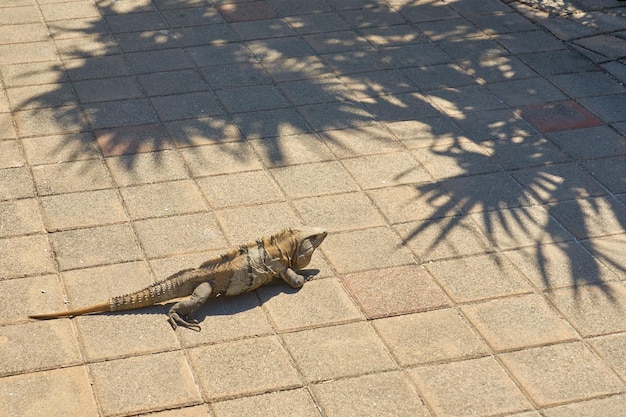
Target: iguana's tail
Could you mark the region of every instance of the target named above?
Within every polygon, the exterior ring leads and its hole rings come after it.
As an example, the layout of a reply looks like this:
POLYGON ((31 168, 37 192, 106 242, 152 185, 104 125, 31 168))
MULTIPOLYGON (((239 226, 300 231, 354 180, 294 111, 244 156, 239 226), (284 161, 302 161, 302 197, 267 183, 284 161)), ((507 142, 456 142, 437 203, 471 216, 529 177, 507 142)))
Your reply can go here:
POLYGON ((90 313, 103 312, 111 312, 110 302, 108 301, 102 303, 93 305, 78 309, 44 314, 29 315, 29 318, 38 319, 51 319, 63 317, 69 317, 81 315, 90 313))

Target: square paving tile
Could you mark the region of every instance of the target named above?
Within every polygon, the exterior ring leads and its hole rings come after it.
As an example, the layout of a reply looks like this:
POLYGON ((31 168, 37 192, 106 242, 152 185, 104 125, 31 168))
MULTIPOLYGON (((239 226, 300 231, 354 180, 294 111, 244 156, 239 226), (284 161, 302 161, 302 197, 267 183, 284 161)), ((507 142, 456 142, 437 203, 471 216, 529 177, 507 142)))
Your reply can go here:
POLYGON ((134 224, 140 241, 148 257, 160 257, 178 254, 224 248, 226 244, 212 214, 206 213, 196 213, 164 218, 158 218, 138 221, 134 224))
POLYGON ((482 358, 436 365, 431 365, 410 370, 409 374, 414 381, 427 404, 439 415, 490 415, 527 410, 531 407, 527 399, 507 374, 492 357, 482 358))
POLYGON ((516 352, 501 354, 500 358, 530 397, 534 403, 540 407, 562 403, 568 401, 581 400, 591 397, 616 393, 622 390, 623 385, 615 375, 586 347, 582 343, 576 342, 524 350, 516 352))
POLYGON ((421 222, 414 222, 401 224, 394 227, 401 236, 405 243, 416 255, 421 262, 445 258, 489 252, 493 251, 493 247, 469 218, 463 217, 447 217, 440 219, 431 219, 421 222))
POLYGON ((515 264, 536 287, 542 290, 551 290, 563 287, 591 284, 600 284, 615 279, 614 275, 603 265, 595 259, 579 244, 575 242, 563 242, 561 243, 531 246, 508 252, 505 255, 515 264))
POLYGON ((346 273, 411 264, 415 261, 409 251, 403 246, 401 241, 393 231, 383 227, 331 234, 326 239, 323 245, 323 252, 339 273, 346 273))
POLYGON ((284 390, 301 386, 300 379, 296 370, 292 364, 288 354, 275 336, 229 342, 193 348, 189 350, 190 361, 199 381, 205 401, 213 401, 223 399, 230 399, 234 397, 249 396, 275 390, 284 390))
POLYGON ((570 288, 559 289, 549 294, 551 300, 559 310, 583 336, 593 336, 626 330, 626 324, 622 318, 626 310, 626 289, 622 283, 611 282, 603 285, 592 285, 570 288))
POLYGON ((18 168, 4 169, 0 169, 0 201, 9 200, 19 198, 34 197, 34 187, 29 170, 25 167, 16 167, 18 168))
POLYGON ((312 386, 311 389, 325 415, 332 417, 348 417, 356 415, 364 417, 384 416, 405 417, 417 417, 430 415, 427 410, 404 374, 397 372, 388 372, 332 381, 312 386))
POLYGON ((333 161, 327 162, 308 164, 303 164, 295 166, 274 169, 270 171, 278 183, 287 195, 292 198, 311 197, 331 193, 336 193, 357 191, 358 187, 349 174, 340 163, 333 161))
POLYGON ((575 236, 579 239, 622 233, 626 232, 626 209, 619 201, 607 196, 608 197, 602 197, 555 203, 549 206, 549 212, 571 232, 575 236))
POLYGON ((495 351, 499 351, 546 344, 569 340, 575 340, 577 336, 573 329, 554 312, 541 296, 532 294, 519 297, 509 297, 461 307, 463 312, 495 351))
POLYGON ((379 155, 371 155, 358 158, 347 159, 343 161, 346 168, 355 178, 358 183, 365 189, 371 189, 409 183, 430 182, 431 178, 418 162, 414 160, 411 154, 404 152, 396 152, 379 155))
POLYGON ((356 376, 367 373, 394 369, 395 365, 381 341, 366 322, 355 323, 289 333, 281 335, 287 349, 293 356, 297 367, 303 374, 305 380, 311 382, 337 379, 343 377, 356 376))
POLYGON ((35 199, 25 199, 3 202, 0 203, 0 238, 33 233, 41 233, 45 231, 41 219, 41 215, 39 207, 35 199))
POLYGON ((119 186, 126 186, 152 183, 171 180, 180 180, 189 178, 183 159, 175 152, 167 150, 157 152, 133 154, 110 157, 106 159, 107 164, 112 177, 119 186))
POLYGON ((0 379, 0 413, 9 416, 36 417, 44 414, 51 417, 95 417, 100 415, 90 387, 90 377, 84 367, 70 367, 37 373, 22 375, 0 379))
POLYGON ((333 278, 308 281, 301 289, 295 290, 284 284, 259 288, 258 292, 264 307, 268 312, 276 328, 281 331, 300 329, 316 326, 333 324, 357 320, 363 317, 339 282, 333 278))
POLYGON ((224 175, 207 177, 198 180, 198 185, 213 207, 220 208, 239 205, 264 203, 280 201, 282 197, 280 190, 271 177, 264 171, 250 171, 248 172, 236 173, 224 175))
POLYGON ((602 125, 601 121, 580 105, 572 101, 560 101, 562 102, 543 103, 528 105, 516 110, 520 117, 521 117, 542 132, 551 132, 591 127, 602 125))
POLYGON ((182 353, 177 352, 160 353, 96 363, 90 365, 94 388, 104 415, 108 416, 123 413, 132 413, 152 411, 165 408, 171 408, 198 403, 201 399, 190 369, 182 353), (124 380, 124 386, 120 387, 118 380, 124 380), (147 385, 144 381, 151 381, 147 385))
POLYGON ((237 417, 241 416, 258 417, 263 417, 269 414, 276 417, 288 417, 292 416, 311 417, 318 417, 319 413, 309 393, 303 389, 290 390, 273 392, 256 396, 211 403, 213 409, 218 417, 237 417))
POLYGON ((0 355, 3 365, 0 375, 4 376, 75 365, 81 362, 80 353, 76 339, 70 323, 66 320, 54 320, 52 321, 42 321, 4 326, 0 330, 0 336, 3 341, 3 348, 0 355), (28 349, 23 348, 28 345, 28 349))
POLYGON ((376 270, 342 276, 342 280, 357 303, 368 319, 404 314, 446 307, 449 303, 447 296, 423 268, 413 265, 376 270))
POLYGON ((139 259, 141 252, 138 246, 131 228, 127 225, 113 225, 90 228, 62 231, 49 235, 52 243, 60 269, 62 270, 128 261, 139 259))
POLYGON ((41 204, 48 232, 82 227, 89 227, 101 225, 126 222, 127 218, 124 209, 116 194, 113 190, 100 190, 81 193, 63 194, 45 197, 41 199, 41 204))
POLYGON ((522 276, 508 260, 494 255, 484 255, 470 256, 459 259, 427 263, 426 267, 441 285, 454 302, 466 302, 530 292, 530 288, 522 276))
POLYGON ((47 237, 44 235, 31 235, 4 239, 0 239, 0 275, 4 278, 12 278, 38 274, 55 273, 57 269, 47 237))
POLYGON ((377 320, 372 322, 374 327, 401 366, 409 366, 434 362, 454 360, 483 356, 488 354, 488 350, 479 337, 454 309, 444 309, 433 311, 405 315, 377 320))
POLYGON ((312 225, 323 225, 326 230, 330 232, 368 227, 384 226, 384 220, 369 200, 363 193, 355 192, 356 193, 339 194, 324 196, 318 196, 295 201, 294 204, 297 210, 300 214, 305 224, 312 225))
POLYGON ((0 311, 0 324, 4 325, 22 321, 28 315, 48 311, 60 311, 63 307, 61 291, 56 275, 49 275, 37 276, 21 279, 9 279, 3 275, 4 280, 0 280, 0 303, 12 307, 0 311))

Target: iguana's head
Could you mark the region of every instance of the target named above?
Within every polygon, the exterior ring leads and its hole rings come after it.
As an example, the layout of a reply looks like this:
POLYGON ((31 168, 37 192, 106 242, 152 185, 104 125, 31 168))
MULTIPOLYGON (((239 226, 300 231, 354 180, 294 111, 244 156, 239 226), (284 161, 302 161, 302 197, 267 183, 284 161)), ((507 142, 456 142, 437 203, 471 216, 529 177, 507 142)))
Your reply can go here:
POLYGON ((327 235, 326 231, 320 228, 307 227, 303 227, 298 229, 291 229, 295 239, 295 242, 297 246, 294 255, 291 260, 291 267, 296 270, 300 270, 308 265, 315 250, 320 245, 327 235))

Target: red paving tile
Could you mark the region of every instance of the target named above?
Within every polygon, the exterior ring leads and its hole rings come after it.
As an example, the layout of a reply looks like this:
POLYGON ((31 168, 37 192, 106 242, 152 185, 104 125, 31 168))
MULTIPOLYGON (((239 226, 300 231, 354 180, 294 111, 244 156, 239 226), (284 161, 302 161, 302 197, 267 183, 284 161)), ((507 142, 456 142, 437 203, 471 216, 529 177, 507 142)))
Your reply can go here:
POLYGON ((540 131, 543 132, 550 132, 597 126, 602 125, 602 122, 581 106, 573 101, 560 101, 562 102, 545 103, 530 105, 518 108, 516 113, 540 131))

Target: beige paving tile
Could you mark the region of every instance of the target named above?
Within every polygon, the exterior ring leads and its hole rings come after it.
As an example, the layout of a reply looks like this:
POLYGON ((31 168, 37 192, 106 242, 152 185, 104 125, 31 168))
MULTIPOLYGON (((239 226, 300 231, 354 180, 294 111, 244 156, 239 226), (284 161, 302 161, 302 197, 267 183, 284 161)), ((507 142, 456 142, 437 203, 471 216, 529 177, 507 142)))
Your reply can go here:
POLYGON ((343 161, 346 168, 355 178, 358 183, 365 189, 370 189, 402 184, 428 182, 431 178, 421 165, 414 160, 409 153, 403 152, 396 152, 387 154, 366 156, 358 158, 347 159, 343 161))
POLYGON ((206 213, 197 213, 164 218, 159 218, 137 221, 135 225, 137 234, 146 253, 149 258, 167 256, 189 252, 223 248, 226 244, 212 214, 206 213))
POLYGON ((465 302, 530 292, 531 289, 522 276, 508 260, 493 254, 467 256, 460 259, 447 260, 429 263, 425 265, 444 289, 454 302, 465 302))
POLYGON ((211 145, 188 148, 180 151, 188 165, 191 172, 194 177, 249 171, 261 169, 262 166, 249 144, 242 142, 233 142, 215 145, 211 145))
POLYGON ((501 360, 528 394, 534 403, 541 407, 598 396, 617 393, 623 390, 623 385, 611 370, 580 342, 574 342, 524 350, 500 355, 501 360))
MULTIPOLYGON (((6 86, 11 87, 23 85, 46 84, 53 84, 59 82, 64 82, 68 80, 58 62, 53 61, 49 62, 40 62, 26 63, 4 66, 0 70, 6 86)), ((35 36, 48 36, 46 32, 46 27, 42 24, 24 25, 24 28, 28 30, 35 29, 35 36)), ((5 26, 1 31, 11 32, 11 26, 5 26)), ((18 34, 18 36, 32 36, 32 33, 28 34, 18 34)))
POLYGON ((549 206, 549 212, 570 231, 575 236, 579 239, 615 234, 622 234, 626 232, 626 208, 615 199, 611 197, 598 197, 600 198, 580 199, 573 201, 562 202, 549 206))
POLYGON ((402 145, 386 130, 380 126, 365 126, 357 128, 340 130, 322 131, 321 136, 324 142, 338 158, 344 158, 397 151, 402 149, 402 145))
POLYGON ((449 299, 429 274, 421 267, 414 265, 409 265, 392 268, 381 269, 346 275, 341 278, 351 295, 358 304, 361 310, 369 319, 441 308, 449 305, 449 299))
POLYGON ((158 412, 138 415, 138 417, 211 417, 211 416, 204 405, 180 408, 158 412))
POLYGON ((11 109, 15 111, 19 110, 49 108, 57 106, 63 106, 76 105, 78 102, 74 95, 70 83, 57 83, 55 84, 45 84, 29 86, 14 87, 6 90, 10 103, 11 109))
POLYGON ((0 359, 3 365, 0 375, 5 376, 73 365, 80 363, 82 359, 75 335, 70 324, 67 320, 51 320, 18 324, 0 327, 0 337, 3 347, 0 353, 0 359))
POLYGON ((9 200, 34 196, 34 187, 33 182, 27 168, 23 167, 16 167, 18 168, 0 169, 0 201, 5 200, 9 200))
POLYGON ((322 250, 331 264, 336 268, 339 273, 347 273, 404 265, 413 264, 414 260, 411 254, 402 244, 399 238, 390 230, 384 227, 331 234, 327 237, 322 246, 322 250))
POLYGON ((619 234, 616 235, 593 239, 588 240, 583 243, 588 250, 618 276, 623 280, 626 280, 626 234, 619 234))
POLYGON ((12 44, 8 44, 0 45, 0 65, 6 65, 24 63, 55 61, 57 58, 54 45, 51 41, 44 41, 40 42, 35 42, 12 44))
POLYGON ((4 202, 0 202, 0 238, 9 237, 19 235, 37 233, 41 233, 45 231, 42 221, 38 203, 35 199, 24 199, 4 202))
POLYGON ((46 21, 51 21, 69 19, 76 19, 90 17, 101 17, 97 7, 89 1, 75 1, 70 4, 65 3, 55 4, 44 4, 40 6, 41 11, 46 21))
POLYGON ((406 222, 433 219, 456 215, 460 212, 448 195, 440 187, 435 184, 424 184, 422 185, 402 185, 394 187, 387 187, 367 191, 367 193, 377 207, 381 210, 384 215, 392 224, 406 222))
POLYGON ((462 141, 453 145, 436 146, 426 149, 419 149, 412 152, 415 157, 436 180, 463 177, 461 176, 483 174, 497 172, 499 169, 498 165, 490 158, 482 147, 473 142, 464 142, 462 141))
POLYGON ((534 294, 517 297, 509 297, 461 307, 463 312, 474 326, 483 336, 494 350, 499 351, 540 345, 576 339, 577 335, 569 325, 555 313, 543 298, 534 294))
POLYGON ((626 346, 626 332, 617 334, 600 337, 588 340, 592 347, 612 368, 622 379, 626 381, 626 349, 623 348, 626 346))
POLYGON ((355 376, 368 373, 395 369, 395 365, 379 338, 366 322, 353 323, 289 333, 282 335, 283 340, 305 380, 309 382, 338 379, 342 377, 355 376))
POLYGON ((458 362, 420 367, 410 370, 409 374, 414 381, 427 404, 434 410, 437 415, 490 415, 529 410, 530 405, 527 399, 507 374, 493 358, 486 357, 458 362))
POLYGON ((573 240, 572 236, 550 217, 545 208, 538 206, 527 207, 470 214, 471 218, 478 224, 483 233, 501 249, 512 249, 540 244, 573 240))
POLYGON ((61 194, 41 198, 41 206, 43 210, 47 230, 51 232, 61 230, 82 227, 87 227, 124 222, 128 220, 126 214, 117 194, 112 190, 101 190, 81 193, 61 194))
POLYGON ((25 165, 25 160, 22 154, 19 144, 18 140, 8 140, 0 142, 0 169, 9 168, 19 167, 25 165))
POLYGON ((75 320, 81 337, 81 343, 88 361, 110 360, 111 359, 176 349, 179 345, 171 326, 167 321, 167 309, 162 307, 146 308, 126 313, 95 315, 87 317, 80 317, 75 320))
POLYGON ((264 171, 250 171, 246 172, 208 177, 198 180, 198 184, 212 206, 218 208, 240 205, 266 203, 279 201, 283 198, 280 190, 272 178, 264 171))
POLYGON ((487 355, 489 351, 479 337, 454 309, 444 309, 434 311, 405 315, 372 321, 373 326, 401 366, 409 366, 434 362, 463 359, 487 355))
POLYGON ((426 261, 489 252, 493 250, 491 245, 480 232, 477 226, 468 218, 455 216, 438 219, 431 219, 421 222, 413 222, 401 224, 394 227, 409 247, 421 261, 426 261))
POLYGON ((119 189, 122 197, 132 219, 136 220, 140 219, 205 211, 207 208, 201 194, 192 180, 182 180, 180 181, 171 181, 153 184, 149 184, 119 189))
POLYGON ((47 136, 43 137, 23 138, 22 143, 28 161, 31 165, 50 164, 55 164, 60 162, 81 160, 98 158, 99 152, 93 137, 87 133, 76 133, 78 134, 47 136))
POLYGON ((626 413, 626 395, 618 395, 600 399, 597 399, 560 406, 548 409, 542 410, 542 414, 546 417, 567 417, 571 416, 586 417, 600 417, 609 416, 623 417, 626 413))
MULTIPOLYGON (((42 108, 21 111, 14 113, 17 130, 22 137, 34 136, 38 136, 75 133, 87 131, 88 127, 87 122, 80 108, 74 105, 64 106, 59 106, 54 107, 42 108)), ((44 95, 43 100, 48 99, 44 95)))
POLYGON ((161 353, 96 363, 89 365, 93 379, 94 390, 105 416, 136 413, 195 404, 201 401, 200 395, 196 386, 190 369, 182 353, 178 352, 161 353))
POLYGON ((6 279, 31 275, 40 274, 55 273, 57 269, 48 240, 45 235, 34 235, 4 239, 0 239, 0 277, 6 279))
POLYGON ((296 389, 294 390, 280 391, 249 397, 218 402, 212 404, 216 417, 238 417, 242 416, 255 417, 263 417, 267 416, 278 417, 289 417, 293 416, 310 417, 318 417, 319 413, 308 392, 303 389, 296 389))
MULTIPOLYGON (((224 229, 227 238, 231 245, 242 244, 264 236, 273 234, 287 227, 297 227, 300 223, 291 207, 284 203, 271 203, 261 205, 224 209, 216 212, 216 216, 224 229)), ((318 225, 320 228, 324 225, 318 225)))
POLYGON ((626 312, 626 289, 622 283, 607 283, 606 285, 600 286, 591 285, 571 288, 560 289, 548 294, 551 300, 561 312, 583 336, 590 336, 599 335, 626 330, 626 322, 623 318, 626 312))
POLYGON ((312 386, 311 389, 324 414, 330 417, 348 417, 357 415, 364 417, 417 417, 430 415, 408 380, 401 372, 389 372, 333 381, 312 386))
POLYGON ((300 165, 274 169, 270 172, 288 196, 292 198, 298 198, 345 192, 357 191, 358 187, 341 164, 335 161, 300 165))
POLYGON ((188 350, 192 366, 199 381, 204 398, 209 401, 259 394, 271 391, 295 388, 301 385, 298 375, 290 360, 288 355, 276 337, 270 336, 199 347, 188 350))
POLYGON ((107 164, 113 178, 118 185, 123 186, 145 184, 184 179, 189 179, 183 160, 173 151, 166 150, 158 152, 137 154, 114 157, 107 158, 107 164))
POLYGON ((3 112, 5 113, 0 113, 0 139, 15 139, 16 135, 15 128, 12 121, 11 114, 7 112, 3 112))
POLYGON ((103 302, 112 297, 129 293, 142 289, 154 282, 146 265, 142 262, 126 262, 117 264, 61 272, 61 277, 66 289, 68 301, 68 308, 74 309, 103 302))
POLYGON ((277 167, 327 161, 334 159, 333 155, 326 146, 316 135, 310 134, 295 134, 297 135, 282 136, 249 141, 259 156, 266 167, 277 167))
POLYGON ((309 281, 300 289, 296 290, 286 285, 263 287, 258 290, 259 296, 275 327, 280 331, 285 331, 358 320, 363 318, 360 313, 339 282, 333 278, 309 281))
POLYGON ((366 196, 362 193, 354 192, 356 193, 337 194, 328 196, 322 196, 307 198, 295 201, 294 204, 306 225, 320 225, 330 232, 367 227, 384 226, 384 220, 377 211, 366 196))
POLYGON ((200 323, 202 329, 199 333, 181 328, 177 329, 177 334, 182 344, 187 347, 225 342, 239 339, 269 335, 274 332, 264 311, 260 306, 259 300, 255 293, 248 293, 232 297, 220 297, 216 299, 210 299, 194 316, 200 323))
POLYGON ((51 165, 40 165, 32 167, 32 172, 39 195, 47 195, 64 193, 105 189, 111 187, 112 183, 105 167, 100 160, 94 159, 82 161, 59 163, 51 165))
POLYGON ((141 252, 135 240, 134 234, 128 225, 112 225, 83 229, 69 230, 50 234, 50 240, 55 251, 56 259, 61 270, 86 267, 135 260, 141 258, 141 252))
MULTIPOLYGON (((5 24, 0 27, 0 38, 3 44, 38 42, 46 41, 48 37, 47 29, 43 22, 37 22, 35 21, 30 23, 16 24, 7 25, 5 24)), ((7 8, 2 11, 12 10, 7 8)))
POLYGON ((0 304, 6 307, 0 310, 0 324, 8 324, 17 321, 23 320, 30 314, 46 311, 57 311, 63 308, 61 290, 56 275, 44 275, 18 279, 10 279, 0 280, 0 304))
POLYGON ((587 284, 599 284, 616 279, 614 275, 604 266, 595 259, 576 242, 561 242, 561 243, 541 245, 530 247, 521 248, 517 250, 506 252, 506 255, 536 287, 542 290, 554 289, 569 286, 575 286, 587 284))
POLYGON ((37 417, 44 415, 52 417, 96 417, 100 415, 97 408, 90 385, 89 377, 84 367, 72 367, 16 376, 0 379, 0 414, 8 416, 37 417))

